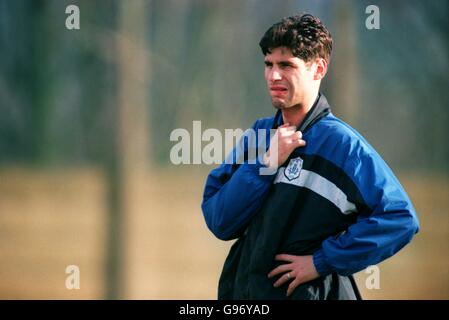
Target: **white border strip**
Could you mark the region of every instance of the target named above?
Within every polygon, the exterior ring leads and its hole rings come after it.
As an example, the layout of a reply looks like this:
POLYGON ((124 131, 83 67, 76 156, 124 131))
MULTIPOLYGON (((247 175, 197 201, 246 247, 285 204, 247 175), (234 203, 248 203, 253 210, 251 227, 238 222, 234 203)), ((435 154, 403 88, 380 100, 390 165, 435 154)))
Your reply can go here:
POLYGON ((343 214, 349 214, 357 211, 355 204, 349 201, 343 191, 330 181, 316 173, 308 170, 302 169, 298 178, 292 180, 288 180, 284 173, 286 167, 281 167, 273 183, 285 183, 307 188, 325 198, 338 207, 343 214))

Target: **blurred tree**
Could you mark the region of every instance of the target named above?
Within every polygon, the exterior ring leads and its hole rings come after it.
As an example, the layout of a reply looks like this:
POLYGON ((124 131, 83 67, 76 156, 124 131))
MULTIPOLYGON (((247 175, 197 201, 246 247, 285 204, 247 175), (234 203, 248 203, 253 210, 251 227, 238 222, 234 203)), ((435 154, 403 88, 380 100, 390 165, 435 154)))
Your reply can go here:
POLYGON ((116 36, 117 52, 118 103, 115 112, 115 119, 116 127, 112 135, 114 142, 111 157, 107 165, 107 179, 109 188, 108 197, 109 212, 108 219, 108 234, 106 292, 106 298, 111 299, 123 298, 125 292, 125 285, 124 280, 126 261, 125 257, 127 221, 130 214, 128 202, 131 196, 132 189, 130 185, 136 176, 146 172, 148 157, 147 147, 148 143, 147 112, 147 78, 148 58, 145 38, 148 1, 122 1, 118 7, 118 32, 116 36))

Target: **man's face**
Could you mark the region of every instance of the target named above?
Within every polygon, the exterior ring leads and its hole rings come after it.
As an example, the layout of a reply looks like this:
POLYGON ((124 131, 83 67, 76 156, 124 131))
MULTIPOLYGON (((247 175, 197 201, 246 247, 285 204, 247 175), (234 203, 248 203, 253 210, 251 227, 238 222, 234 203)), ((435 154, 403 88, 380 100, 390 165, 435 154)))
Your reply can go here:
POLYGON ((303 105, 307 95, 317 82, 314 79, 315 68, 313 62, 306 63, 300 58, 293 56, 291 50, 285 47, 279 47, 271 50, 265 57, 265 77, 267 84, 269 93, 271 97, 273 106, 278 109, 283 109, 298 105, 303 105))

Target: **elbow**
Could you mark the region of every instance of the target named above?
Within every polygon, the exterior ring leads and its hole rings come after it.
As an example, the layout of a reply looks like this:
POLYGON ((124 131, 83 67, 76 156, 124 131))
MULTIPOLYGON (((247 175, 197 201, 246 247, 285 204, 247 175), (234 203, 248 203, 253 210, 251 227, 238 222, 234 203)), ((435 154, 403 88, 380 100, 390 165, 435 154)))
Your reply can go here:
POLYGON ((418 218, 415 211, 411 210, 413 211, 409 211, 409 213, 407 217, 407 219, 403 226, 404 230, 404 234, 406 235, 407 241, 407 242, 411 241, 415 234, 419 232, 420 228, 420 226, 418 218))
POLYGON ((409 229, 412 237, 417 233, 419 232, 420 228, 420 224, 417 216, 416 213, 413 213, 411 219, 409 229))
POLYGON ((223 241, 232 240, 233 238, 228 229, 220 218, 220 215, 217 215, 214 211, 209 208, 207 204, 203 202, 202 207, 203 215, 205 219, 206 224, 209 230, 213 233, 215 237, 223 241))
POLYGON ((208 223, 207 224, 207 225, 209 229, 214 235, 217 238, 221 240, 226 241, 234 239, 233 235, 227 230, 222 226, 218 224, 208 223))
POLYGON ((209 230, 213 233, 215 237, 221 240, 226 241, 234 239, 235 237, 229 228, 226 227, 222 222, 214 221, 209 221, 207 223, 209 230))
POLYGON ((227 241, 235 239, 235 237, 231 234, 224 232, 221 230, 217 231, 215 231, 214 234, 217 238, 223 241, 227 241))

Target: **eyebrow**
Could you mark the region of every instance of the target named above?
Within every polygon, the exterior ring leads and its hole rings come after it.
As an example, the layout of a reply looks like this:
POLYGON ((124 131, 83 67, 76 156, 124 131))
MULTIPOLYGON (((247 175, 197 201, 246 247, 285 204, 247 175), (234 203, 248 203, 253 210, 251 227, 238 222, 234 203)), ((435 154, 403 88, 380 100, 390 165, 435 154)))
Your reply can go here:
MULTIPOLYGON (((283 61, 279 61, 277 64, 281 66, 290 66, 294 67, 295 65, 295 64, 289 61, 285 61, 287 60, 283 61)), ((267 65, 273 65, 273 62, 270 60, 264 60, 264 64, 267 65)))
POLYGON ((280 61, 278 64, 282 66, 294 66, 294 63, 293 63, 289 61, 280 61))

